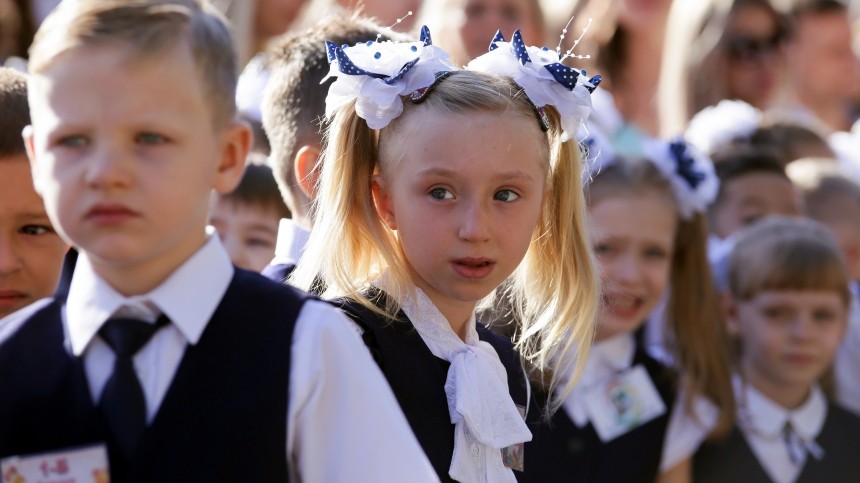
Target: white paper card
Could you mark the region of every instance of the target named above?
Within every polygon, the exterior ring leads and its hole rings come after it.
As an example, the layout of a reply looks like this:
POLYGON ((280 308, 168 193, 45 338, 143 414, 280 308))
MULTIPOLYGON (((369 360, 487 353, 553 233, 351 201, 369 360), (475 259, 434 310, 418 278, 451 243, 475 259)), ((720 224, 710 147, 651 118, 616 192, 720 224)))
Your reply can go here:
POLYGON ((608 442, 666 413, 666 407, 644 367, 637 365, 587 390, 584 401, 588 417, 602 442, 608 442))
POLYGON ((33 455, 15 456, 0 460, 0 471, 3 483, 109 483, 110 479, 107 452, 105 445, 96 445, 33 455))

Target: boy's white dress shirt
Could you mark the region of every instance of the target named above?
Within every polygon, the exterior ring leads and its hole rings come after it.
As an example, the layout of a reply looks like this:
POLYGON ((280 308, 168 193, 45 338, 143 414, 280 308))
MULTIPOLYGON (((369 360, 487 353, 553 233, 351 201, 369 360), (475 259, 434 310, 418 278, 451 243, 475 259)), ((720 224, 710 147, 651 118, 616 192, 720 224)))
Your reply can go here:
MULTIPOLYGON (((343 313, 323 302, 310 300, 305 303, 295 323, 291 352, 288 413, 287 456, 294 481, 319 482, 370 481, 377 482, 438 481, 433 469, 419 445, 382 374, 351 323, 343 313)), ((71 284, 65 315, 68 349, 77 356, 82 356, 93 400, 97 402, 113 368, 114 353, 97 334, 103 323, 114 315, 135 316, 154 321, 162 311, 172 323, 158 332, 134 357, 134 364, 145 395, 149 422, 153 419, 171 383, 188 344, 196 345, 231 282, 234 271, 229 256, 216 235, 212 235, 200 249, 154 290, 143 296, 125 297, 118 293, 95 273, 85 253, 80 254, 71 284)), ((16 318, 0 330, 0 344, 34 312, 48 302, 44 300, 18 312, 16 318)))

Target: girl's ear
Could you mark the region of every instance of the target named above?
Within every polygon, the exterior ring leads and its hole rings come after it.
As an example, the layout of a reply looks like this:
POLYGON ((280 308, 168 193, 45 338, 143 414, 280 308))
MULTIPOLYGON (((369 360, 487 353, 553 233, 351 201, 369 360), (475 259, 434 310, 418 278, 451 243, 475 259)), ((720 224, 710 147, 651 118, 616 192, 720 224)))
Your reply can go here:
POLYGON ((738 304, 734 297, 726 291, 720 295, 721 303, 727 326, 728 334, 733 337, 739 337, 741 332, 740 323, 738 316, 738 304))
POLYGON ((390 230, 397 230, 396 219, 392 199, 383 177, 379 175, 374 175, 372 179, 372 192, 377 212, 380 217, 390 230))

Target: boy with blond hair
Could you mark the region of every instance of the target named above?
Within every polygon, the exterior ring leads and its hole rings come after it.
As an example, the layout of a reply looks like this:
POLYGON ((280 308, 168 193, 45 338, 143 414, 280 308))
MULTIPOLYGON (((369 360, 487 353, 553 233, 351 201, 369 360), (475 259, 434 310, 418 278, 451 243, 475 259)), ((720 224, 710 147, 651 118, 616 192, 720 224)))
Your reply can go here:
POLYGON ((251 139, 247 126, 235 120, 236 60, 226 22, 203 0, 67 0, 46 20, 31 49, 30 103, 33 123, 25 134, 36 185, 59 232, 81 250, 65 303, 50 298, 32 306, 0 331, 0 459, 17 455, 3 466, 20 472, 33 457, 65 462, 64 470, 80 463, 80 453, 109 462, 111 481, 394 481, 433 481, 435 477, 382 376, 351 324, 337 310, 296 290, 233 267, 219 239, 205 230, 210 192, 229 193, 239 181, 251 139))

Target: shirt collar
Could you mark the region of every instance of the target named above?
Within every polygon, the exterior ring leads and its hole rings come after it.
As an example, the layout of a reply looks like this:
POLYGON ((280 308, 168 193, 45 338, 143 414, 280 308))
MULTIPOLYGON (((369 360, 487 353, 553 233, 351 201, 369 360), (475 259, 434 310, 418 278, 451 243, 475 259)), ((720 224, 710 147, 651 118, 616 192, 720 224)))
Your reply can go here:
POLYGON ((292 220, 284 218, 280 220, 274 258, 272 264, 286 263, 291 264, 296 264, 300 258, 309 239, 310 235, 310 231, 299 225, 292 220))
POLYGON ((147 294, 126 297, 119 293, 95 272, 85 252, 81 252, 71 283, 66 310, 72 353, 81 356, 104 322, 116 313, 120 308, 128 306, 154 305, 159 311, 164 313, 192 345, 198 342, 209 320, 219 304, 232 279, 234 271, 229 256, 217 236, 211 233, 204 245, 173 272, 164 282, 147 294))
POLYGON ((801 406, 794 410, 788 410, 768 398, 750 384, 743 382, 739 376, 735 376, 734 382, 736 392, 740 395, 739 402, 742 424, 750 427, 763 436, 773 438, 781 436, 785 423, 789 420, 794 431, 804 440, 814 440, 818 435, 823 427, 826 418, 827 408, 827 402, 820 388, 816 385, 812 387, 809 397, 801 406))
POLYGON ((592 347, 584 368, 580 384, 582 389, 605 380, 618 372, 631 367, 635 351, 635 341, 632 333, 623 333, 595 343, 592 347))

